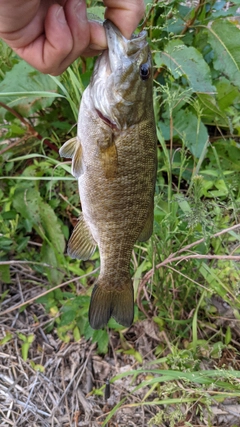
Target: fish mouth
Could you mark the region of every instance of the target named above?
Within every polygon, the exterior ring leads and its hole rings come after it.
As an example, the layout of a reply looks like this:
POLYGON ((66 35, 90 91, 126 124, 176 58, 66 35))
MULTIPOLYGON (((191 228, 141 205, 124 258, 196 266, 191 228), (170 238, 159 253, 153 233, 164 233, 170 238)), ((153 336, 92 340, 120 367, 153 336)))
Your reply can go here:
POLYGON ((112 70, 115 68, 116 64, 119 60, 119 57, 129 57, 133 56, 146 46, 147 42, 146 40, 147 32, 142 30, 138 35, 132 35, 130 39, 125 38, 121 33, 119 29, 109 20, 105 20, 103 24, 106 31, 107 42, 109 51, 109 59, 112 70))

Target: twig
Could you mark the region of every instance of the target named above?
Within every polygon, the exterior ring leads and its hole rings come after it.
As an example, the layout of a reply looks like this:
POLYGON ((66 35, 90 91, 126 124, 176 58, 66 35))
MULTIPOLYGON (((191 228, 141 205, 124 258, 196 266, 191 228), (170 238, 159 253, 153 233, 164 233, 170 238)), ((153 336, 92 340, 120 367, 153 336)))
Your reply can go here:
MULTIPOLYGON (((89 353, 84 363, 84 365, 79 368, 76 373, 72 378, 58 402, 56 406, 60 406, 60 404, 76 378, 81 371, 82 369, 82 372, 76 383, 75 387, 77 390, 80 381, 85 370, 90 356, 92 352, 95 347, 95 343, 93 344, 92 344, 90 348, 89 353)), ((82 397, 84 397, 84 400, 85 406, 88 402, 84 395, 81 392, 82 397)), ((84 408, 84 405, 83 406, 84 408)))
MULTIPOLYGON (((178 251, 169 255, 166 259, 147 272, 143 278, 139 286, 137 298, 137 304, 141 309, 141 304, 140 295, 143 288, 151 277, 152 277, 155 271, 168 264, 174 262, 178 261, 180 262, 184 260, 191 259, 208 259, 229 260, 240 261, 240 256, 224 255, 208 255, 210 254, 204 255, 196 254, 194 255, 190 254, 186 254, 182 256, 175 256, 179 254, 187 251, 193 247, 203 242, 204 242, 205 238, 202 238, 184 247, 178 251)), ((212 235, 210 238, 215 238, 234 230, 240 228, 240 224, 235 224, 234 226, 230 227, 212 235)))
MULTIPOLYGON (((47 139, 43 138, 34 128, 25 118, 14 109, 2 102, 0 102, 0 106, 7 110, 8 111, 13 115, 20 120, 23 125, 26 126, 28 131, 32 137, 36 137, 39 140, 43 140, 44 142, 49 148, 58 153, 58 148, 47 139)), ((6 151, 5 148, 4 151, 6 151)))
POLYGON ((146 24, 146 23, 150 16, 153 10, 156 6, 156 5, 158 2, 158 0, 154 0, 154 1, 151 7, 146 15, 144 20, 140 27, 141 32, 144 28, 146 24))
POLYGON ((0 151, 0 155, 4 154, 6 152, 12 148, 26 141, 26 136, 23 137, 19 139, 19 138, 15 141, 13 142, 9 145, 8 145, 0 151))
POLYGON ((184 35, 187 31, 194 23, 197 17, 199 12, 202 8, 205 2, 205 0, 200 0, 198 5, 197 6, 194 11, 194 14, 192 18, 186 22, 185 26, 181 33, 181 35, 184 35))
POLYGON ((81 279, 89 276, 93 274, 98 271, 99 267, 94 270, 93 271, 79 277, 75 278, 72 279, 62 283, 42 293, 28 300, 9 309, 2 312, 0 312, 0 316, 2 316, 11 312, 22 307, 22 306, 30 304, 40 297, 44 296, 53 291, 69 284, 73 282, 77 281, 81 279))
MULTIPOLYGON (((10 400, 19 405, 23 407, 25 407, 26 403, 14 398, 9 392, 10 391, 4 392, 1 388, 0 392, 6 399, 10 401, 10 400)), ((51 415, 47 413, 38 409, 35 405, 28 405, 28 409, 34 413, 36 413, 46 416, 50 417, 48 416, 51 415)))
MULTIPOLYGON (((172 255, 172 257, 176 255, 186 251, 191 248, 203 242, 204 242, 205 238, 202 238, 184 247, 175 253, 170 255, 170 258, 172 255)), ((216 233, 209 237, 211 238, 215 238, 227 233, 236 229, 240 228, 240 222, 239 224, 235 224, 235 225, 220 231, 216 233)))

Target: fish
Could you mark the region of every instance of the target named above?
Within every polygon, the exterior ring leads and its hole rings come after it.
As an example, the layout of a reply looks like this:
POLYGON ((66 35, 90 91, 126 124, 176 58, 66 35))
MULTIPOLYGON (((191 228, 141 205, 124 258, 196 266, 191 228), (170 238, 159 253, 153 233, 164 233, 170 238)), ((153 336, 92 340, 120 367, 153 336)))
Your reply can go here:
POLYGON ((100 256, 100 272, 92 292, 89 310, 89 323, 93 329, 101 329, 106 325, 111 317, 126 328, 132 325, 134 316, 134 295, 130 269, 132 251, 136 242, 143 242, 149 239, 153 231, 154 198, 157 162, 157 141, 153 105, 153 80, 152 59, 146 31, 142 31, 137 35, 133 35, 127 40, 109 19, 103 23, 106 33, 108 48, 97 58, 90 83, 83 93, 78 117, 77 136, 67 141, 60 149, 60 156, 72 159, 71 173, 78 181, 82 211, 68 243, 68 256, 83 260, 89 260, 98 245, 100 256))

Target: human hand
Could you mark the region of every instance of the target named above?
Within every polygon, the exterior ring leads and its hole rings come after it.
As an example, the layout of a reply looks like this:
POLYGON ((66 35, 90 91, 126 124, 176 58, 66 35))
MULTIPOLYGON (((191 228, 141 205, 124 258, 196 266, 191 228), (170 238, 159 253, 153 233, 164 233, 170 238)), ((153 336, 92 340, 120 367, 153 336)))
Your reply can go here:
MULTIPOLYGON (((85 0, 0 0, 0 37, 23 59, 41 72, 56 75, 61 74, 78 56, 94 56, 107 47, 106 35, 102 25, 94 21, 88 21, 87 17, 85 0)), ((105 17, 113 22, 120 30, 125 37, 129 38, 143 16, 145 8, 143 0, 102 0, 106 8, 105 17)))

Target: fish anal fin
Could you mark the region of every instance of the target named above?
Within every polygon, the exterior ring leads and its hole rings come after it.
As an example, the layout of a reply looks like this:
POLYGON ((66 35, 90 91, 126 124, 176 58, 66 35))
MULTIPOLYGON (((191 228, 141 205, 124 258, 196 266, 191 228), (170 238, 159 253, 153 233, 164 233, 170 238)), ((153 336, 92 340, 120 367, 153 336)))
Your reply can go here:
POLYGON ((83 214, 81 214, 77 224, 74 229, 68 243, 68 255, 73 258, 84 260, 88 260, 94 252, 96 247, 96 243, 93 237, 89 227, 84 219, 83 214))
POLYGON ((140 242, 144 242, 148 240, 151 236, 153 231, 154 210, 152 205, 150 210, 149 211, 148 216, 145 223, 143 228, 137 240, 140 242))
POLYGON ((122 285, 120 290, 112 286, 110 282, 106 283, 103 276, 94 287, 92 293, 89 311, 89 323, 93 329, 100 329, 107 324, 111 316, 119 323, 124 326, 128 327, 132 325, 134 314, 134 299, 132 282, 130 278, 127 278, 125 283, 122 285))
POLYGON ((73 137, 64 143, 64 145, 60 148, 59 153, 61 157, 69 158, 73 158, 75 151, 77 147, 78 143, 80 143, 80 140, 79 142, 78 137, 73 137))

